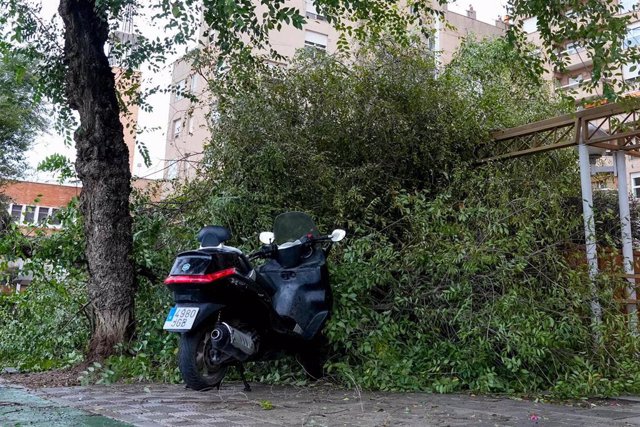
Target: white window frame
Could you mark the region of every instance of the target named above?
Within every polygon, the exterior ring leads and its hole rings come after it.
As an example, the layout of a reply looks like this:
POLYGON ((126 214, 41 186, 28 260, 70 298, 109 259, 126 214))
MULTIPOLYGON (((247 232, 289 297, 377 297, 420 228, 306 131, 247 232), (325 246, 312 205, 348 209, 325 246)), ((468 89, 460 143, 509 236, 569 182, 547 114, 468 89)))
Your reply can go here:
POLYGON ((639 199, 640 199, 640 173, 634 173, 630 174, 630 186, 631 192, 634 198, 639 199), (636 186, 635 179, 638 179, 638 182, 636 186))
POLYGON ((185 94, 186 88, 186 79, 181 79, 176 83, 175 88, 175 92, 176 100, 178 100, 183 99, 185 94))
POLYGON ((572 55, 576 54, 585 50, 585 48, 578 42, 570 42, 565 46, 565 50, 560 53, 567 55, 572 55))
POLYGON ((169 163, 167 167, 166 179, 171 180, 177 178, 179 170, 178 169, 178 161, 176 160, 168 160, 169 163))
POLYGON ((191 76, 190 85, 190 92, 193 94, 195 94, 197 90, 198 80, 198 76, 199 75, 195 74, 191 76))
POLYGON ((585 79, 583 75, 578 75, 574 77, 570 77, 569 76, 568 83, 564 85, 557 88, 557 89, 562 90, 574 88, 579 86, 584 83, 588 82, 592 79, 588 78, 585 79))
POLYGON ((304 43, 305 47, 318 49, 326 51, 328 43, 328 35, 312 31, 306 30, 305 33, 305 39, 304 43))
POLYGON ((305 0, 305 16, 308 18, 320 21, 325 21, 327 20, 326 16, 319 13, 318 12, 313 0, 305 0))
POLYGON ((531 17, 524 20, 522 25, 522 29, 525 33, 529 34, 534 33, 538 31, 537 26, 537 17, 531 17))
MULTIPOLYGON (((640 47, 640 26, 636 24, 627 28, 627 35, 625 36, 623 48, 636 47, 640 47)), ((630 63, 628 64, 623 64, 622 69, 623 79, 627 81, 634 80, 640 77, 640 64, 636 63, 630 63)))
POLYGON ((626 13, 637 9, 638 7, 638 0, 619 0, 618 4, 622 7, 619 8, 619 13, 626 13))
POLYGON ((53 215, 58 212, 60 208, 49 207, 37 205, 28 205, 17 203, 11 203, 8 207, 8 211, 15 223, 22 226, 36 226, 43 227, 39 220, 39 218, 42 212, 46 212, 43 222, 47 222, 46 227, 49 228, 61 228, 61 223, 55 224, 50 222, 53 220, 53 215), (26 222, 27 209, 33 207, 33 222, 26 222), (20 216, 17 220, 13 218, 13 206, 20 206, 20 216))
POLYGON ((627 33, 625 37, 624 44, 624 48, 628 48, 632 46, 640 46, 640 26, 636 25, 628 28, 627 33))
POLYGON ((8 212, 12 219, 12 221, 18 224, 22 224, 24 214, 25 204, 11 203, 8 206, 8 212), (20 214, 17 220, 14 218, 13 213, 13 207, 16 206, 20 206, 20 214))
POLYGON ((172 125, 171 130, 172 132, 172 136, 174 140, 179 138, 182 130, 182 119, 180 118, 172 121, 172 125))
POLYGON ((195 127, 195 120, 193 115, 190 115, 188 119, 188 133, 189 135, 193 135, 195 127))
POLYGON ((37 217, 38 206, 36 205, 23 205, 22 218, 22 223, 25 225, 34 225, 36 224, 35 220, 37 217), (25 221, 28 214, 33 216, 33 220, 29 222, 25 221))

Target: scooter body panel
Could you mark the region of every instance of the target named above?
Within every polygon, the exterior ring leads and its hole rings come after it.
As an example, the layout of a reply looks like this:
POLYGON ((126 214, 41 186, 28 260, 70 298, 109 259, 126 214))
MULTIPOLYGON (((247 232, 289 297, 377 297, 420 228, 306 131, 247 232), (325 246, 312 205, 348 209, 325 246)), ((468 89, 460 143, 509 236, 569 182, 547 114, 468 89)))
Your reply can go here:
POLYGON ((285 269, 275 260, 271 260, 258 269, 258 274, 266 278, 267 282, 271 284, 274 290, 272 297, 274 310, 289 324, 292 331, 307 340, 312 338, 320 329, 328 316, 332 303, 327 270, 325 260, 321 250, 316 250, 312 256, 301 264, 295 267, 285 269))

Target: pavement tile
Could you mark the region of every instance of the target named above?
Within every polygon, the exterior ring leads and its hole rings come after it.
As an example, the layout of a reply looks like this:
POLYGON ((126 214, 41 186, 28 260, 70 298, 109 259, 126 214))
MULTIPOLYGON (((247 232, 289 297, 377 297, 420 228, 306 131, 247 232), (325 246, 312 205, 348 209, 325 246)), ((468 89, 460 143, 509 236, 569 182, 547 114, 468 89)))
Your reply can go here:
POLYGON ((610 427, 640 425, 640 403, 629 399, 626 405, 599 406, 594 409, 545 404, 503 398, 462 395, 437 395, 422 393, 361 393, 355 390, 342 390, 322 385, 302 388, 253 384, 254 392, 244 393, 241 384, 225 383, 221 389, 203 393, 186 389, 182 386, 169 384, 92 386, 60 389, 43 389, 37 392, 60 404, 101 413, 136 426, 162 425, 255 426, 422 426, 460 426, 475 425, 536 427, 529 417, 534 413, 540 418, 538 426, 605 426, 610 427), (263 410, 260 401, 272 402, 273 410, 263 410))

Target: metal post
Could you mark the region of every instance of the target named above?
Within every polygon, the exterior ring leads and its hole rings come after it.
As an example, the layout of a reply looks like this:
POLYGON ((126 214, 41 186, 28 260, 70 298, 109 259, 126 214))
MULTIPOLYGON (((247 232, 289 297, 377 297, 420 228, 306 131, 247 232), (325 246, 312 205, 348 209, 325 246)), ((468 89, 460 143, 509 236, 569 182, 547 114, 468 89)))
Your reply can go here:
MULTIPOLYGON (((632 237, 628 187, 627 182, 627 174, 625 156, 623 151, 617 151, 614 155, 616 163, 617 176, 618 180, 618 190, 619 208, 621 224, 621 236, 623 256, 623 263, 625 274, 630 275, 635 275, 634 268, 633 245, 632 237)), ((630 327, 632 331, 636 331, 638 326, 637 307, 635 302, 636 298, 635 279, 628 278, 628 284, 625 291, 625 296, 627 300, 634 301, 626 303, 627 314, 630 314, 630 327)))
POLYGON ((592 326, 595 328, 594 333, 594 338, 597 344, 601 343, 601 338, 600 327, 602 320, 602 311, 601 306, 598 300, 597 289, 595 283, 595 279, 598 273, 598 265, 596 241, 595 230, 595 223, 593 215, 593 202, 589 156, 588 146, 583 143, 583 136, 581 136, 578 146, 579 156, 581 187, 582 191, 586 252, 589 270, 591 302, 592 326))

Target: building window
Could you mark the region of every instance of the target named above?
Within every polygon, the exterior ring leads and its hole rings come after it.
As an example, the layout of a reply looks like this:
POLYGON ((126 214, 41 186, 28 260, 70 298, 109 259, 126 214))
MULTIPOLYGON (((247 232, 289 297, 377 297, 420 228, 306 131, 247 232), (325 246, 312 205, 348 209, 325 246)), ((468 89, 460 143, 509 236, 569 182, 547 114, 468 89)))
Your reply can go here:
MULTIPOLYGON (((632 28, 629 28, 626 35, 624 43, 624 48, 632 48, 640 46, 640 27, 636 27, 632 28)), ((632 80, 637 79, 640 75, 640 65, 636 63, 629 63, 627 64, 623 64, 623 78, 626 80, 632 80)))
POLYGON ((167 168, 166 176, 167 177, 165 178, 170 180, 175 179, 178 175, 178 161, 176 160, 172 160, 168 161, 170 162, 167 168))
POLYGON ((177 119, 173 121, 172 131, 173 129, 173 139, 178 139, 180 135, 182 126, 182 121, 181 119, 177 119))
POLYGON ((563 53, 567 55, 573 55, 584 50, 584 48, 577 42, 572 42, 567 44, 563 53))
POLYGON ((630 48, 635 47, 640 45, 640 27, 637 27, 633 28, 629 28, 626 35, 624 43, 625 48, 630 48))
POLYGON ((15 222, 20 223, 21 221, 22 215, 22 211, 23 205, 13 204, 10 210, 11 216, 14 221, 15 222))
POLYGON ((326 21, 326 16, 319 14, 313 1, 314 0, 305 0, 306 10, 306 17, 312 19, 317 20, 326 21))
POLYGON ((576 75, 578 76, 569 77, 567 86, 570 87, 572 87, 580 85, 583 81, 584 79, 582 75, 576 75))
POLYGON ((176 99, 178 100, 184 98, 186 87, 186 79, 181 79, 183 80, 178 81, 175 87, 176 95, 176 99))
POLYGON ((57 214, 59 209, 40 206, 28 206, 17 204, 12 204, 9 209, 12 218, 14 222, 20 225, 42 225, 53 226, 55 227, 60 225, 61 221, 57 214))
POLYGON ((322 50, 326 50, 328 43, 328 35, 323 34, 311 31, 305 31, 305 47, 318 49, 322 50))
POLYGON ((50 215, 50 209, 48 208, 42 207, 38 207, 36 218, 36 224, 40 225, 46 223, 50 215))
POLYGON ((533 33, 537 31, 537 17, 532 17, 524 20, 522 26, 522 30, 528 34, 529 34, 533 33))
POLYGON ((23 222, 27 224, 33 224, 35 215, 36 207, 34 206, 26 206, 26 209, 25 209, 23 222))
POLYGON ((196 93, 198 82, 198 76, 199 75, 195 74, 191 77, 190 86, 190 92, 193 93, 191 94, 196 93))
POLYGON ((53 208, 51 208, 51 214, 49 218, 49 224, 52 225, 57 226, 61 225, 61 219, 58 214, 59 213, 59 209, 53 208))
POLYGON ((631 189, 632 193, 635 198, 640 198, 640 173, 636 173, 631 175, 631 189))
POLYGON ((619 3, 619 10, 621 13, 625 13, 633 10, 637 8, 637 6, 638 0, 620 0, 619 3))

